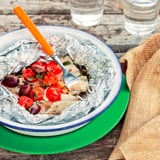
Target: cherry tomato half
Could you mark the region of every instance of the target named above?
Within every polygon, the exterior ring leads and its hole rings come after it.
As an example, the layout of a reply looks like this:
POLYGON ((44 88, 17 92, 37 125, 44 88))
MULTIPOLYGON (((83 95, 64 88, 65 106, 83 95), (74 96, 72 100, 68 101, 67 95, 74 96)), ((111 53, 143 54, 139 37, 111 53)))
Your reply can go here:
POLYGON ((61 67, 53 60, 47 63, 47 71, 50 71, 54 73, 55 74, 60 74, 62 71, 61 67))
POLYGON ((22 74, 23 74, 24 79, 30 82, 35 82, 36 81, 35 74, 31 68, 28 68, 24 69, 22 74))
POLYGON ((58 79, 56 75, 52 72, 47 72, 43 79, 43 85, 46 86, 57 85, 58 81, 58 79))
POLYGON ((33 100, 30 98, 26 96, 21 96, 19 99, 18 104, 24 107, 25 109, 29 109, 33 104, 33 100))
POLYGON ((31 97, 34 101, 38 100, 40 100, 38 101, 43 100, 44 90, 44 88, 40 86, 37 86, 33 87, 32 91, 31 89, 29 96, 30 94, 30 99, 31 97))
POLYGON ((61 100, 61 92, 59 88, 56 88, 53 86, 49 87, 48 87, 46 91, 46 96, 48 99, 48 100, 52 102, 59 101, 61 100))

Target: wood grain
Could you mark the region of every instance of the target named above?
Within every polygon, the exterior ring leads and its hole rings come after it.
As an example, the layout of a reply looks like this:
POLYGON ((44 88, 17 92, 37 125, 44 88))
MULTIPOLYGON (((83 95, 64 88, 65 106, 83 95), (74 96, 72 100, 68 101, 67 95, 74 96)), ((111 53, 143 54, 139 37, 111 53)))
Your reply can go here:
MULTIPOLYGON (((116 14, 113 15, 111 14, 104 15, 102 20, 100 24, 96 26, 88 27, 77 26, 77 25, 72 22, 70 15, 63 14, 60 14, 56 15, 30 15, 30 17, 34 22, 35 24, 40 25, 60 25, 79 29, 90 33, 94 35, 99 38, 110 46, 116 52, 125 52, 130 48, 136 46, 143 41, 144 37, 140 37, 134 36, 125 31, 123 24, 123 15, 118 15, 118 20, 116 14)), ((17 29, 24 28, 24 26, 20 21, 15 15, 1 15, 0 18, 0 33, 4 33, 12 31, 17 29)))

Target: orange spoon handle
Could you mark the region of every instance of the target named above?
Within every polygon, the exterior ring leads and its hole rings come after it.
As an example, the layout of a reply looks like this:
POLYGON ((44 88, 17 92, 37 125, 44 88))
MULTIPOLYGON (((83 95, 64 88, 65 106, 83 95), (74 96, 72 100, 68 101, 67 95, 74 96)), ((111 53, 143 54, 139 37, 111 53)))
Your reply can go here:
POLYGON ((32 34, 41 45, 44 51, 51 56, 52 55, 54 54, 54 51, 46 40, 40 32, 36 26, 29 17, 26 13, 20 6, 16 6, 13 10, 14 12, 22 22, 30 31, 32 34))

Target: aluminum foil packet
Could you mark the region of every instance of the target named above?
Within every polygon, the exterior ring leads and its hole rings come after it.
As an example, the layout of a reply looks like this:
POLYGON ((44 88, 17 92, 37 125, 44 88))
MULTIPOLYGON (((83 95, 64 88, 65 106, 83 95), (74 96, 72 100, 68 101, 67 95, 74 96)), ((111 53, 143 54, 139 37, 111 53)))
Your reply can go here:
MULTIPOLYGON (((60 124, 72 121, 81 118, 85 116, 94 110, 101 105, 108 95, 113 85, 114 78, 115 74, 110 58, 105 55, 97 46, 93 44, 89 41, 78 39, 78 40, 73 37, 68 35, 55 34, 47 38, 47 39, 52 46, 55 52, 58 56, 62 56, 69 55, 75 63, 85 66, 89 75, 89 85, 91 89, 85 97, 64 109, 60 115, 38 114, 35 115, 31 114, 22 107, 19 106, 17 97, 6 89, 3 85, 0 85, 0 102, 1 100, 0 109, 0 117, 2 117, 16 122, 25 124, 42 125, 53 125, 60 124)), ((0 81, 8 74, 14 72, 16 73, 24 67, 28 66, 38 59, 41 56, 46 56, 46 58, 51 58, 40 49, 40 45, 34 40, 21 40, 11 46, 0 53, 0 81)))

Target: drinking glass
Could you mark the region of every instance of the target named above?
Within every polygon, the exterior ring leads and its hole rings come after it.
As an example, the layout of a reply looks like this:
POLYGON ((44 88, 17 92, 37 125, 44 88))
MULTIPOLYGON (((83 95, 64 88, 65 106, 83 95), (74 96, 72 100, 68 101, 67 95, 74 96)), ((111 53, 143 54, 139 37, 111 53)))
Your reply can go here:
POLYGON ((95 25, 99 23, 103 15, 104 7, 104 0, 69 0, 69 5, 71 13, 72 21, 79 25, 86 26, 91 26, 95 25))
POLYGON ((156 24, 159 13, 160 0, 122 0, 122 2, 124 14, 125 19, 124 24, 127 31, 133 34, 140 35, 144 35, 152 33, 155 29, 156 24))

